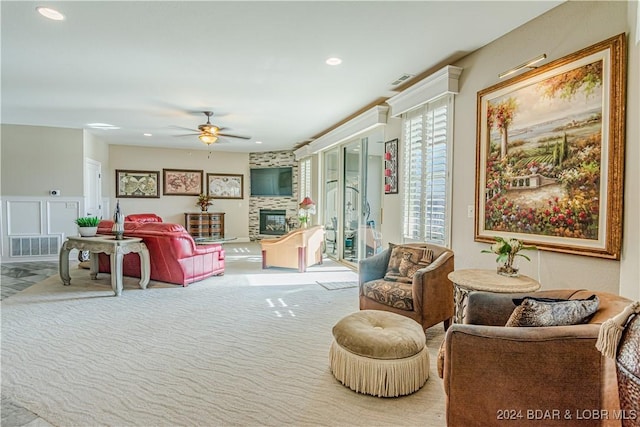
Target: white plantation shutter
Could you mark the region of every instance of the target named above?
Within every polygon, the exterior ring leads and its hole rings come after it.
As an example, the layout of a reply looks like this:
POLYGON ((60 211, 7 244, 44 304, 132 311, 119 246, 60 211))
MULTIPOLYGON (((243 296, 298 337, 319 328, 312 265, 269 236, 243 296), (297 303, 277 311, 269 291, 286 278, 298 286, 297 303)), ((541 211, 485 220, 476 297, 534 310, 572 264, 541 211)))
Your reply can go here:
POLYGON ((450 150, 452 138, 451 125, 453 95, 447 95, 403 115, 404 163, 404 197, 403 202, 404 238, 409 240, 424 241, 448 247, 450 232, 449 228, 450 182, 449 178, 450 150))
POLYGON ((423 160, 422 144, 423 132, 422 109, 407 115, 404 120, 404 144, 405 152, 404 157, 405 161, 404 174, 404 180, 405 185, 404 196, 404 237, 415 240, 421 240, 421 214, 423 210, 422 202, 423 186, 422 166, 423 160))
POLYGON ((300 191, 299 198, 301 201, 304 197, 311 196, 311 160, 312 159, 308 158, 301 161, 299 167, 299 185, 300 191))

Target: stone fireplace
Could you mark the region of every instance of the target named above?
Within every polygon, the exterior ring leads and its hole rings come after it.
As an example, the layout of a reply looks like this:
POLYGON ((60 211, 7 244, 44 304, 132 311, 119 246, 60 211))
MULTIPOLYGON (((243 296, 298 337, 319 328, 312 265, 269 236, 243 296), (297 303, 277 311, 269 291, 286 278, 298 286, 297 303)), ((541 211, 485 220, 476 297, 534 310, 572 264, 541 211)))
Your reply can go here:
POLYGON ((293 176, 292 183, 293 195, 288 197, 278 196, 250 196, 249 201, 249 238, 253 241, 272 236, 285 235, 288 229, 286 219, 296 218, 298 211, 298 168, 293 151, 285 151, 250 153, 249 158, 249 162, 250 168, 260 168, 283 167, 291 166, 293 169, 293 176), (268 220, 263 214, 263 211, 279 211, 283 213, 276 213, 277 219, 270 216, 268 220))
POLYGON ((262 235, 285 235, 287 230, 286 217, 286 210, 264 209, 260 209, 259 214, 259 233, 262 235))

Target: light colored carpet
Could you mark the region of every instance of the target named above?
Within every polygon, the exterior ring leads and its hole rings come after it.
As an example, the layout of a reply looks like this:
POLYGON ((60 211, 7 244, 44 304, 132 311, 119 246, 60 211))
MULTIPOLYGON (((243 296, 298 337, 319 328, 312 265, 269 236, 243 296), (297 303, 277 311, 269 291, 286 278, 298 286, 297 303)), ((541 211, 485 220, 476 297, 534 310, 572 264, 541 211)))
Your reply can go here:
POLYGON ((240 245, 229 247, 227 273, 184 288, 152 281, 146 291, 138 288, 136 279, 126 278, 122 297, 113 297, 108 274, 92 282, 86 270, 71 268, 71 286, 63 286, 56 275, 2 301, 2 394, 55 426, 277 426, 281 425, 374 426, 444 426, 444 392, 435 367, 437 349, 443 337, 442 324, 430 329, 427 336, 431 359, 431 376, 424 388, 411 395, 399 398, 378 398, 353 392, 336 381, 328 369, 328 351, 332 339, 331 328, 342 317, 359 309, 356 287, 328 292, 315 282, 355 280, 353 272, 331 261, 303 273, 281 269, 260 270, 260 259, 253 250, 240 245))

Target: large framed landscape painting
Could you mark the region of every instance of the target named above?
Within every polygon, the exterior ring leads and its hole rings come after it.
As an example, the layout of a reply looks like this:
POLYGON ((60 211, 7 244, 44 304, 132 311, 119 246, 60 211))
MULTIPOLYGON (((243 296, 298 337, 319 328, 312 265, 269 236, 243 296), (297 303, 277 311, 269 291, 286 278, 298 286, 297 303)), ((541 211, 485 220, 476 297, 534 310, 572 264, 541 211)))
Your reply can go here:
POLYGON ((625 78, 626 50, 625 35, 621 34, 478 92, 477 107, 476 208, 475 241, 492 242, 495 236, 520 239, 543 250, 614 259, 620 259, 622 221, 625 111, 625 78))

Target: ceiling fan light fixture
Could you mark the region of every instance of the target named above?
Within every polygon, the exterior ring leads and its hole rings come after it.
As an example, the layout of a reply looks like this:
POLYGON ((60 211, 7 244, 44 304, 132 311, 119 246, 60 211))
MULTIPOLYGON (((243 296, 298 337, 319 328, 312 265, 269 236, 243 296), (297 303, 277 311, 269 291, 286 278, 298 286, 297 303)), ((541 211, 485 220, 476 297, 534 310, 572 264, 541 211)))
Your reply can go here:
POLYGON ((198 136, 198 138, 204 143, 208 145, 215 143, 218 139, 218 137, 210 133, 204 133, 198 136))
POLYGON ((217 126, 210 124, 199 125, 199 130, 205 133, 218 134, 216 133, 220 130, 219 129, 217 126))

